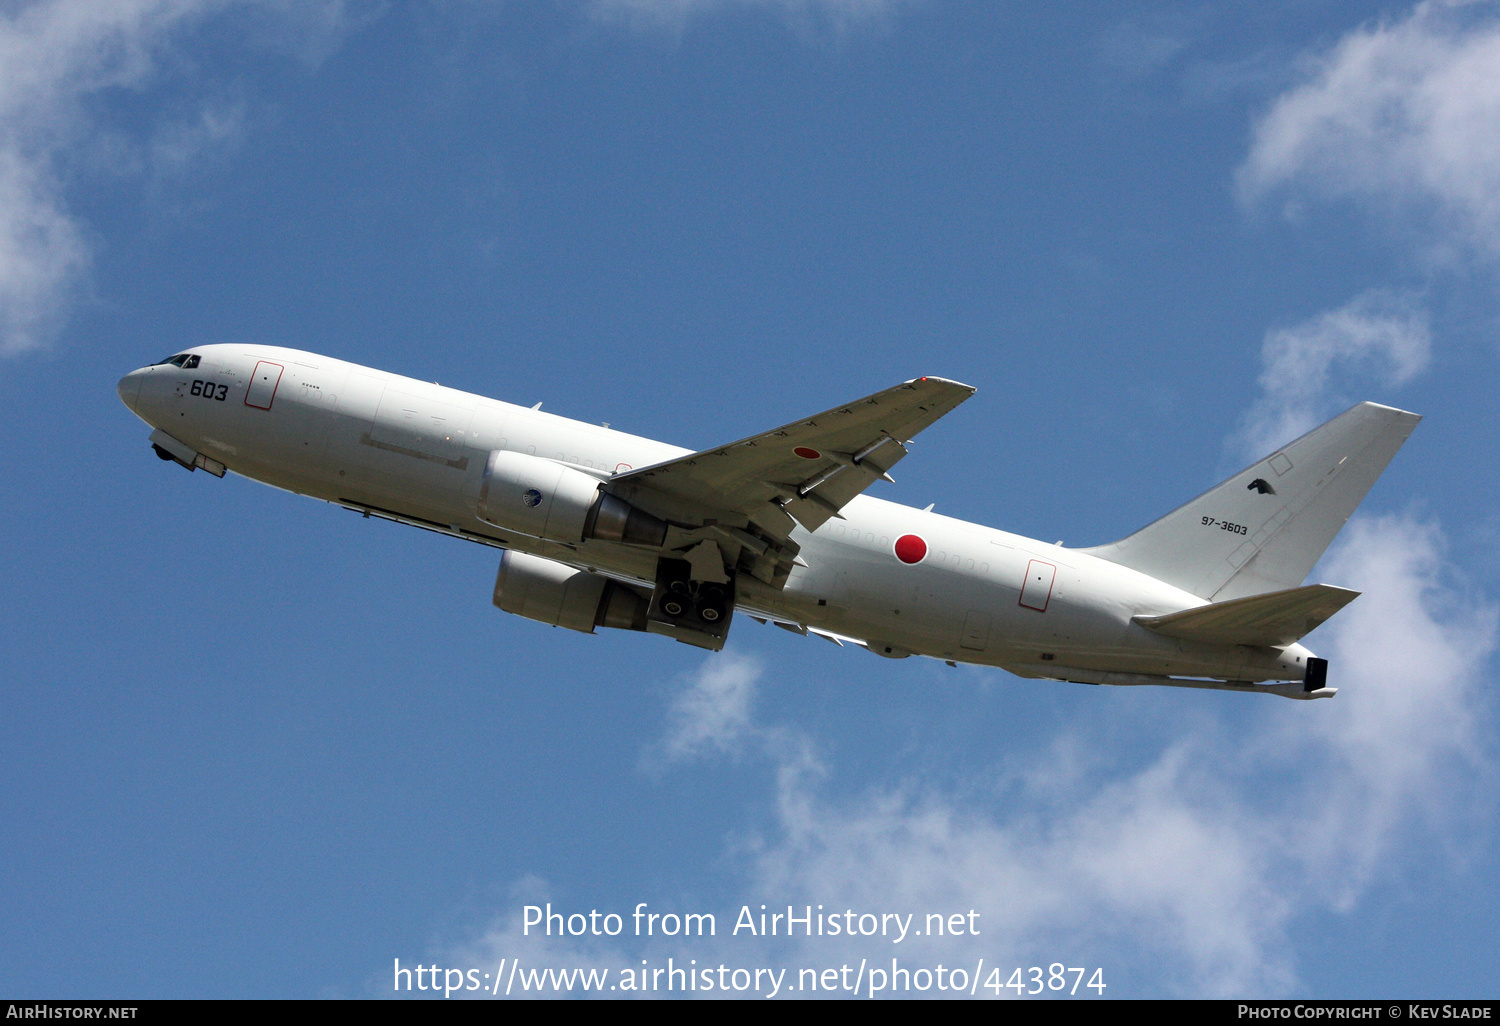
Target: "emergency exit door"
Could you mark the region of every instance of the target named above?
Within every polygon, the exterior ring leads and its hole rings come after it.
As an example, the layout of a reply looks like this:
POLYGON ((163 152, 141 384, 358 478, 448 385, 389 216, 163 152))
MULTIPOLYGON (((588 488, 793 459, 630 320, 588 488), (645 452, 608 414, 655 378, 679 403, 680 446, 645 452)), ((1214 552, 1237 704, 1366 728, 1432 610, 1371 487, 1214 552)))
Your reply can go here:
POLYGON ((1047 609, 1054 584, 1056 572, 1055 565, 1038 560, 1029 561, 1019 601, 1021 606, 1043 612, 1047 609))
POLYGON ((256 366, 251 378, 245 400, 246 405, 265 410, 271 409, 272 403, 284 369, 282 365, 260 360, 256 366))

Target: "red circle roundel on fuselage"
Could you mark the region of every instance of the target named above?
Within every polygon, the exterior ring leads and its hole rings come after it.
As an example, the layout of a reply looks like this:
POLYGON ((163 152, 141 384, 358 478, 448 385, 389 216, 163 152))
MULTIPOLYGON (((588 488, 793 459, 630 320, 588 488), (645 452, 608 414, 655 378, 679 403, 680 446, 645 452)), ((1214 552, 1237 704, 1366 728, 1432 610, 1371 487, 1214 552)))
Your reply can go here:
POLYGON ((809 460, 816 460, 821 458, 822 454, 817 450, 809 447, 799 446, 793 449, 794 454, 801 458, 809 460))
POLYGON ((914 534, 908 534, 900 537, 895 541, 894 550, 896 555, 903 563, 912 564, 920 563, 927 555, 928 547, 924 539, 914 534))

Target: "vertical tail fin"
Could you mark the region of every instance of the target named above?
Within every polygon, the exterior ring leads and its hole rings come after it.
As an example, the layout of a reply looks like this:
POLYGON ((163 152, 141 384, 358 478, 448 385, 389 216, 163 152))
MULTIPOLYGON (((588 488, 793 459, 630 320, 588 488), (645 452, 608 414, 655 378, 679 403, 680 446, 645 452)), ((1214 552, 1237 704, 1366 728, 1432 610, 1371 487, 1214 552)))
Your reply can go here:
POLYGON ((1417 415, 1365 401, 1125 539, 1084 551, 1145 573, 1206 599, 1221 601, 1299 586, 1421 418, 1417 415))

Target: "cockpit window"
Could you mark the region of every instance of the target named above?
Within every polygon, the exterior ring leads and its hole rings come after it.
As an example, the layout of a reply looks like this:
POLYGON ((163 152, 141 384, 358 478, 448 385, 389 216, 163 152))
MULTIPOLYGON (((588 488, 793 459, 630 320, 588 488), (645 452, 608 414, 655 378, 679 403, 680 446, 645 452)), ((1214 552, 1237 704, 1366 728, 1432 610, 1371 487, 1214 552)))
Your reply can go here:
POLYGON ((185 369, 193 369, 198 367, 200 362, 200 356, 195 354, 181 353, 160 360, 155 365, 173 365, 185 369))

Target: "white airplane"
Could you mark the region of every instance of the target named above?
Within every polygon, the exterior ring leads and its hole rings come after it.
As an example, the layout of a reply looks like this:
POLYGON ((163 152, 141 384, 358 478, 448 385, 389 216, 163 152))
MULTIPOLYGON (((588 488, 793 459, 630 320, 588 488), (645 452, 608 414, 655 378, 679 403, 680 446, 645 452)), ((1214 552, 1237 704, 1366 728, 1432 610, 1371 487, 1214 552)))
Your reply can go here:
POLYGON ((895 659, 916 655, 999 667, 1019 676, 1108 685, 1165 685, 1264 692, 1300 699, 1331 697, 1326 662, 1297 642, 1359 593, 1303 580, 1421 417, 1374 403, 1362 403, 1114 544, 1071 550, 861 494, 907 453, 908 440, 974 394, 970 386, 935 377, 919 378, 753 437, 697 452, 588 424, 303 351, 223 343, 195 348, 126 375, 117 387, 125 405, 154 429, 149 439, 159 458, 222 477, 226 470, 356 511, 502 549, 493 602, 504 611, 590 634, 599 626, 650 632, 715 651, 722 649, 734 612, 895 659))

